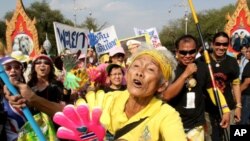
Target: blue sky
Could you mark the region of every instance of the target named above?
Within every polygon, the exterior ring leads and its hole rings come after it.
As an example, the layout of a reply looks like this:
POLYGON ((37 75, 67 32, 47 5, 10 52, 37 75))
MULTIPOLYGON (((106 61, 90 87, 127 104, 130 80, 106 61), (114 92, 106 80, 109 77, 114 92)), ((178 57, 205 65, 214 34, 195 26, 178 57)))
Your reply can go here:
MULTIPOLYGON (((76 12, 76 20, 77 24, 82 23, 86 17, 91 13, 93 17, 97 19, 97 21, 100 25, 106 22, 110 25, 114 25, 117 33, 118 38, 122 39, 123 38, 134 36, 133 28, 135 27, 143 29, 154 27, 156 27, 159 33, 163 26, 168 24, 172 20, 184 17, 185 10, 190 11, 189 7, 185 7, 188 0, 45 0, 48 2, 52 9, 56 9, 61 11, 64 16, 68 19, 74 21, 74 15, 76 12)), ((193 0, 194 8, 195 6, 196 11, 202 11, 210 9, 218 9, 226 5, 231 4, 235 4, 237 0, 193 0)), ((14 10, 16 6, 16 0, 0 0, 1 4, 0 13, 0 18, 2 19, 6 12, 14 10)), ((37 1, 43 1, 41 0, 23 0, 24 7, 29 7, 30 3, 37 1)))

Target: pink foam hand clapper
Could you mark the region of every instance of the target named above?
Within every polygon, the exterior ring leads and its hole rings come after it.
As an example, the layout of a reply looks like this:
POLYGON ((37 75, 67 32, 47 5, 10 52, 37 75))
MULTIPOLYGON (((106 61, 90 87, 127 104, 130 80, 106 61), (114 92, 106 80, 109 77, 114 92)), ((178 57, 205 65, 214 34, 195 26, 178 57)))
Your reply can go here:
POLYGON ((94 86, 94 84, 97 79, 101 74, 99 70, 94 66, 92 67, 87 68, 87 70, 86 70, 89 76, 89 78, 91 82, 91 86, 94 86))
POLYGON ((91 117, 90 118, 90 113, 89 106, 86 104, 82 104, 75 107, 72 105, 67 105, 63 110, 63 112, 58 112, 54 115, 53 120, 58 124, 62 126, 58 129, 57 134, 58 137, 64 139, 74 140, 79 141, 95 141, 93 140, 103 141, 105 134, 106 131, 100 122, 100 118, 103 111, 99 108, 93 108, 91 117))

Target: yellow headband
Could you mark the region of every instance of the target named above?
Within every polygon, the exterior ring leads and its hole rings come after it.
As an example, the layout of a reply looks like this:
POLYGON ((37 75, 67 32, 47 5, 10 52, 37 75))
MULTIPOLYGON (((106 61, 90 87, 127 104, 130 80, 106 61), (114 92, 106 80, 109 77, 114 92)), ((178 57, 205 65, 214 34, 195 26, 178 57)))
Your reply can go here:
POLYGON ((148 55, 152 57, 159 65, 165 79, 168 80, 171 78, 172 72, 172 68, 169 62, 167 57, 163 54, 160 52, 156 50, 152 50, 154 49, 150 50, 145 50, 141 52, 134 56, 132 61, 131 64, 137 59, 135 58, 137 58, 143 55, 148 55))

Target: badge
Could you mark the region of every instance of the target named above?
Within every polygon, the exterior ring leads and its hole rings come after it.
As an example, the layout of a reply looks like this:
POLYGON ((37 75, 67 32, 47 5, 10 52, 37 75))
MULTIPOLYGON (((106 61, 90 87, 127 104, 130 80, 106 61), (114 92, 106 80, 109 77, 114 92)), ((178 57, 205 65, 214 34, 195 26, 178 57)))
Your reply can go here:
POLYGON ((217 63, 216 62, 215 67, 220 67, 220 65, 221 64, 217 63))
POLYGON ((194 78, 188 78, 187 81, 186 87, 187 87, 189 91, 194 87, 196 86, 197 82, 194 78))
POLYGON ((191 109, 195 108, 195 92, 188 92, 187 95, 186 104, 185 108, 187 109, 191 109))

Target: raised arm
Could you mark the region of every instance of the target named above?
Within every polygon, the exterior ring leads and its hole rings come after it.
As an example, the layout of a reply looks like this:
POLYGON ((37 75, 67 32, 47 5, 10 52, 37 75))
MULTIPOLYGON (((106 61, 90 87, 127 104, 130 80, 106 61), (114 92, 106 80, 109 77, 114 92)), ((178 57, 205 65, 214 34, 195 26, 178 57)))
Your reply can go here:
POLYGON ((31 89, 28 85, 21 83, 14 83, 14 84, 20 91, 19 90, 20 94, 19 96, 12 96, 5 86, 4 90, 5 96, 6 98, 13 107, 20 108, 24 107, 26 105, 26 101, 29 106, 32 106, 45 113, 52 117, 55 113, 62 110, 64 106, 64 105, 57 103, 49 101, 41 97, 36 95, 31 89))
POLYGON ((185 70, 173 83, 169 85, 167 89, 163 92, 162 96, 163 100, 169 101, 170 100, 179 94, 182 89, 183 88, 188 77, 192 75, 193 73, 197 71, 197 67, 195 63, 190 63, 192 64, 188 64, 185 70))

